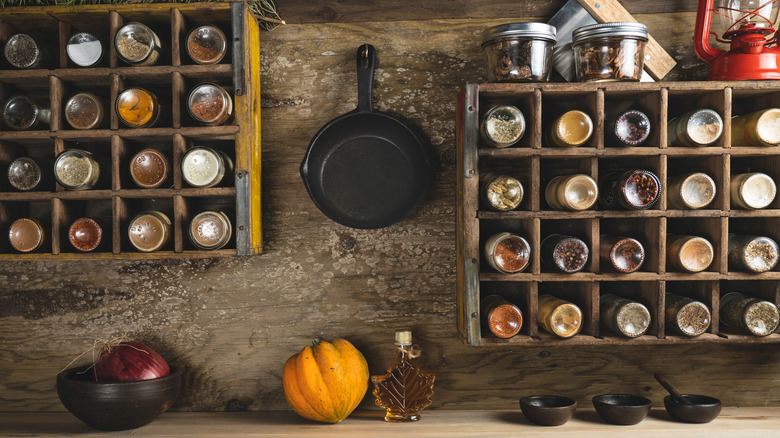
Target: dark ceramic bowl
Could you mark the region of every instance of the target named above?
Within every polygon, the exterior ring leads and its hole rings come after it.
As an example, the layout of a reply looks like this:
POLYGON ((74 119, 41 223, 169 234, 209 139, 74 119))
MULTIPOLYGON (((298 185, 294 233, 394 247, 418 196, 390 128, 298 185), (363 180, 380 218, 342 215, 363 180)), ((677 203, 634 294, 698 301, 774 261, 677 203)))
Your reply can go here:
POLYGON ((683 394, 685 398, 693 403, 689 405, 681 403, 668 394, 664 399, 664 405, 667 411, 671 416, 679 421, 693 423, 706 423, 712 421, 720 414, 722 406, 720 400, 716 398, 707 396, 683 394))
POLYGON ((619 425, 632 425, 641 422, 647 415, 651 408, 651 402, 649 399, 639 396, 627 394, 606 394, 593 397, 592 401, 595 408, 600 417, 607 422, 619 425))
POLYGON ((564 424, 571 419, 578 405, 575 400, 567 397, 548 395, 540 395, 538 396, 531 396, 520 399, 519 403, 522 411, 528 420, 536 424, 546 426, 556 426, 564 424))
POLYGON ((89 371, 80 375, 87 367, 79 367, 66 370, 57 375, 57 388, 59 397, 63 405, 75 416, 92 428, 103 430, 125 430, 137 428, 148 424, 171 406, 179 393, 180 372, 173 366, 169 375, 156 379, 128 382, 99 383, 94 380, 94 374, 89 371))

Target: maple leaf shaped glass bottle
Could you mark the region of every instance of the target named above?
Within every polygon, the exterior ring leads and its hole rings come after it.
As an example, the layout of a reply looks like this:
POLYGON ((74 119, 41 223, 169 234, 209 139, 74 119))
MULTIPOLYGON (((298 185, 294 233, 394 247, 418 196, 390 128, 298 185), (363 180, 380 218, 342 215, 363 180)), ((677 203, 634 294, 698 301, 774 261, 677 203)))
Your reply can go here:
POLYGON ((431 403, 431 396, 433 395, 434 375, 420 372, 419 368, 410 361, 419 356, 420 348, 412 345, 412 335, 410 330, 400 330, 395 332, 395 344, 397 348, 397 355, 395 364, 387 370, 387 374, 373 377, 375 404, 386 409, 385 421, 392 422, 408 422, 420 420, 420 412, 431 403))

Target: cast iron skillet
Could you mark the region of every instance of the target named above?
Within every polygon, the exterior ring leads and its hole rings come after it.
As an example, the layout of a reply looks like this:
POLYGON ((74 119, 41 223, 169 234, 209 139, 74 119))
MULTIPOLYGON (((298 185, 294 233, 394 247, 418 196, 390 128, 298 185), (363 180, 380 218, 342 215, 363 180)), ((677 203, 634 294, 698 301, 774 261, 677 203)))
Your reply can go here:
POLYGON ((356 109, 330 121, 315 135, 301 164, 300 171, 304 183, 313 202, 329 218, 343 225, 354 228, 369 229, 387 227, 402 219, 414 210, 425 195, 431 176, 431 166, 427 150, 418 136, 406 125, 396 118, 372 108, 372 85, 375 67, 375 48, 367 44, 357 48, 358 105, 356 109))

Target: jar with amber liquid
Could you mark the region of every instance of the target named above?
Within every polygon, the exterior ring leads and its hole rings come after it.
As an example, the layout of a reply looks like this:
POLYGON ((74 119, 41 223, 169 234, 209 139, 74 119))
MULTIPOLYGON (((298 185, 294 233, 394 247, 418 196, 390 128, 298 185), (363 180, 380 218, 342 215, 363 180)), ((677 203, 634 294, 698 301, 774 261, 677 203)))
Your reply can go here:
POLYGON ((538 297, 538 320, 539 326, 548 332, 562 338, 569 338, 574 336, 581 331, 583 323, 583 315, 581 309, 573 303, 556 297, 552 295, 545 294, 538 297))
POLYGON ((593 122, 589 115, 583 111, 575 110, 571 110, 562 114, 553 121, 547 129, 546 134, 547 146, 564 147, 578 147, 584 145, 591 138, 594 129, 593 122))
POLYGON ((776 146, 780 144, 780 108, 770 108, 743 115, 738 116, 731 118, 731 146, 776 146))
POLYGON ((702 302, 686 297, 671 293, 666 293, 665 298, 665 323, 667 328, 667 332, 671 332, 688 337, 695 337, 705 333, 711 323, 711 314, 709 308, 702 302))
POLYGON ((494 335, 499 338, 505 339, 510 338, 518 334, 522 327, 523 321, 522 311, 515 305, 511 303, 501 296, 493 294, 483 298, 480 303, 480 311, 483 321, 483 326, 489 330, 494 335))
POLYGON ((670 267, 678 271, 693 273, 704 271, 710 266, 714 259, 714 250, 713 246, 707 239, 697 236, 668 234, 666 239, 667 243, 667 261, 670 267))
POLYGON ((132 128, 146 128, 156 126, 160 121, 162 112, 157 97, 146 89, 136 87, 126 89, 119 94, 116 101, 115 108, 116 113, 120 121, 125 125, 132 128))

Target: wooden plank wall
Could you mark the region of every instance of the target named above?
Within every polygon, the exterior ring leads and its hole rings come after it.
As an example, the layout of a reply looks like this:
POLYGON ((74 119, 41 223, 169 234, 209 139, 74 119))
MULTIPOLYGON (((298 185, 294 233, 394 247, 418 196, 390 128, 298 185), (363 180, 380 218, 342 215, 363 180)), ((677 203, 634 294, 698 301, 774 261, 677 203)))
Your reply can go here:
MULTIPOLYGON (((346 337, 366 354, 372 375, 380 372, 394 360, 393 330, 409 326, 423 349, 422 366, 437 376, 433 408, 464 409, 514 409, 520 396, 542 393, 568 394, 587 407, 591 396, 608 391, 643 394, 659 404, 664 393, 651 377, 656 370, 685 392, 718 395, 726 405, 780 405, 780 348, 776 345, 735 346, 709 345, 526 348, 510 347, 469 348, 462 345, 456 334, 455 289, 455 111, 457 92, 463 84, 485 80, 479 33, 488 26, 518 20, 545 20, 564 3, 560 1, 410 1, 332 2, 278 1, 280 11, 290 24, 262 36, 264 254, 256 257, 208 260, 139 262, 135 261, 4 263, 0 268, 0 411, 35 411, 62 410, 55 391, 55 374, 99 339, 125 334, 146 339, 174 364, 184 368, 184 390, 174 410, 223 410, 232 398, 250 410, 286 410, 280 377, 285 359, 316 338, 346 337), (311 137, 327 120, 356 107, 355 49, 367 41, 377 46, 378 68, 374 86, 376 108, 402 116, 420 128, 431 144, 435 173, 428 195, 413 216, 385 230, 363 231, 344 228, 323 217, 308 198, 297 170, 311 137)), ((692 54, 693 2, 632 0, 623 2, 679 62, 668 80, 705 79, 707 69, 692 54)), ((363 402, 364 409, 373 407, 370 394, 363 402)))

